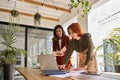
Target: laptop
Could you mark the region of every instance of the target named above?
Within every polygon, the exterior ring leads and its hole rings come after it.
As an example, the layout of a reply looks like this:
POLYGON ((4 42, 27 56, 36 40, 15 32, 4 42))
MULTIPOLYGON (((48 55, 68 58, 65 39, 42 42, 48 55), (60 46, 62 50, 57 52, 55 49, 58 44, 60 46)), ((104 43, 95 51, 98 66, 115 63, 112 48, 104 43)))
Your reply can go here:
POLYGON ((66 72, 62 70, 59 70, 57 65, 56 58, 53 54, 47 54, 45 55, 40 55, 38 56, 38 60, 40 64, 40 69, 42 73, 42 74, 47 75, 52 75, 65 74, 66 72))

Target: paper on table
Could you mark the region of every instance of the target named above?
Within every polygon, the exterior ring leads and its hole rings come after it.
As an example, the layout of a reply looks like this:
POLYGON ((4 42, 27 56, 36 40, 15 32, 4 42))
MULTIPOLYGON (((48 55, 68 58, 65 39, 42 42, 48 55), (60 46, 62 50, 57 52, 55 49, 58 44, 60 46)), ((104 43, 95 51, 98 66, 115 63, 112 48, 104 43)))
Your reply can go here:
POLYGON ((63 78, 71 76, 73 76, 82 75, 80 73, 86 72, 82 70, 78 71, 71 71, 65 74, 57 75, 49 75, 52 76, 63 78))

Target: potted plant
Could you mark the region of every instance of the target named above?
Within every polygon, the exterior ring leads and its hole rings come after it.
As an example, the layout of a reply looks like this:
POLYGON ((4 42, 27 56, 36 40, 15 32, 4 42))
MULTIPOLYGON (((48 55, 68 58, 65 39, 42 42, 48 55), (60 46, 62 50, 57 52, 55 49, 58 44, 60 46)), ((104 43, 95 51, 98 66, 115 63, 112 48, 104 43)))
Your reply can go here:
POLYGON ((38 25, 40 25, 40 21, 42 16, 37 12, 36 13, 34 16, 34 24, 37 28, 38 25))
MULTIPOLYGON (((111 33, 110 33, 108 38, 107 38, 105 43, 107 43, 104 45, 108 46, 111 45, 115 48, 111 51, 110 49, 108 52, 108 53, 100 55, 98 55, 103 57, 103 55, 106 60, 108 64, 113 65, 114 65, 115 69, 115 72, 119 72, 120 74, 120 28, 116 28, 114 29, 113 29, 111 33)), ((98 46, 96 50, 97 51, 102 48, 103 48, 104 44, 102 44, 98 46)))
POLYGON ((20 54, 26 54, 26 51, 22 49, 17 48, 13 46, 12 45, 16 42, 15 33, 16 31, 12 28, 8 27, 10 28, 3 28, 3 26, 0 30, 0 35, 1 39, 2 39, 0 43, 4 46, 4 49, 0 51, 0 56, 2 56, 2 61, 1 61, 3 65, 4 71, 4 80, 13 80, 14 72, 14 66, 17 60, 17 55, 20 54))
POLYGON ((16 10, 16 1, 14 1, 14 6, 12 10, 10 10, 9 15, 9 22, 10 26, 15 28, 15 26, 19 26, 20 20, 20 18, 19 13, 20 15, 19 11, 16 10), (18 24, 17 25, 17 23, 18 23, 18 24))
POLYGON ((120 73, 120 52, 114 53, 115 52, 111 52, 109 53, 108 53, 104 55, 106 59, 106 61, 107 61, 109 65, 113 65, 115 69, 115 73, 116 72, 120 73))
POLYGON ((18 11, 13 9, 14 10, 10 10, 10 12, 11 16, 16 17, 20 14, 19 13, 18 11))

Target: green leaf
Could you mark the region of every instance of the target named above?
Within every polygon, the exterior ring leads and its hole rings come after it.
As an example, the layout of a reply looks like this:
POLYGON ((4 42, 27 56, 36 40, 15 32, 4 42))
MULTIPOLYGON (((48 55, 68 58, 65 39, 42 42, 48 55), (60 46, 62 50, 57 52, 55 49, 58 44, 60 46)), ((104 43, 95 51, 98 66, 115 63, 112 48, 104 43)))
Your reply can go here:
MULTIPOLYGON (((81 9, 82 12, 81 13, 84 13, 80 15, 84 18, 90 10, 91 9, 91 5, 89 4, 88 0, 70 0, 72 4, 71 4, 73 8, 77 8, 80 3, 81 3, 81 5, 82 11, 81 9)), ((79 13, 81 12, 78 12, 78 9, 77 12, 79 13)))
POLYGON ((82 0, 77 0, 78 3, 82 2, 80 1, 82 0))
POLYGON ((87 1, 86 2, 85 0, 84 5, 86 8, 89 4, 89 2, 87 1))
POLYGON ((72 5, 74 6, 73 7, 77 8, 78 6, 78 4, 76 3, 72 5))
POLYGON ((70 0, 72 4, 73 3, 76 2, 74 0, 70 0))

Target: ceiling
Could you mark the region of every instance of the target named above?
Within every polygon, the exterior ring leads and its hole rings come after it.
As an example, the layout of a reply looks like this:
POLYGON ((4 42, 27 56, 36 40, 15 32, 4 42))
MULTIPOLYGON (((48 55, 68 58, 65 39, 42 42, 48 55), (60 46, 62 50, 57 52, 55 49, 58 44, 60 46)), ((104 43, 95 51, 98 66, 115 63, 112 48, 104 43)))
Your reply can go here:
MULTIPOLYGON (((45 23, 46 21, 49 25, 51 22, 58 23, 59 23, 60 19, 59 18, 65 13, 70 13, 71 11, 69 6, 67 5, 70 4, 70 0, 0 0, 0 12, 10 13, 8 12, 13 9, 14 9, 20 12, 21 15, 27 17, 33 18, 34 14, 37 12, 39 12, 41 14, 42 18, 44 21, 45 25, 47 23, 45 23), (47 22, 48 20, 49 22, 47 22)), ((40 30, 38 31, 39 30, 34 31, 34 29, 31 30, 30 28, 29 32, 34 35, 36 35, 33 37, 39 37, 37 36, 43 37, 48 36, 51 31, 40 30)), ((27 21, 29 21, 28 19, 27 21)))
POLYGON ((42 15, 42 19, 45 19, 55 21, 59 21, 59 17, 64 13, 69 13, 71 12, 70 8, 71 7, 67 5, 70 4, 70 0, 0 0, 0 11, 6 12, 8 9, 8 11, 14 8, 20 12, 22 16, 23 15, 28 16, 32 16, 37 12, 38 12, 42 15))
MULTIPOLYGON (((48 27, 46 28, 51 28, 53 29, 56 24, 60 24, 61 16, 63 16, 65 14, 71 14, 72 10, 70 6, 69 5, 70 3, 71 5, 70 0, 0 0, 0 12, 4 13, 2 14, 0 14, 1 15, 2 15, 0 20, 4 20, 3 19, 2 18, 6 18, 8 19, 4 19, 7 20, 9 23, 9 16, 8 14, 10 10, 14 9, 20 12, 20 15, 22 15, 21 19, 20 23, 21 21, 20 25, 23 21, 23 25, 24 24, 30 25, 33 24, 33 17, 36 12, 39 12, 40 13, 42 17, 41 22, 42 24, 46 24, 44 25, 48 27), (5 13, 7 13, 7 17, 6 15, 3 14, 5 13), (52 23, 52 28, 51 26, 52 23), (26 20, 25 18, 26 16, 26 20)), ((43 35, 48 35, 48 32, 42 31, 44 30, 38 31, 36 31, 30 30, 31 34, 33 32, 37 35, 38 35, 38 36, 42 34, 43 35), (37 34, 38 32, 39 34, 37 34)), ((87 0, 92 4, 98 1, 99 0, 87 0)), ((51 32, 50 30, 49 32, 51 32)))
MULTIPOLYGON (((63 13, 69 13, 70 15, 71 11, 71 7, 70 4, 71 4, 70 0, 0 0, 0 11, 3 12, 8 12, 12 9, 18 10, 20 13, 22 15, 30 17, 34 17, 32 16, 37 12, 38 12, 42 15, 42 19, 48 20, 56 22, 59 22, 60 21, 60 17, 63 15, 65 14, 63 13)), ((94 3, 99 0, 88 0, 92 5, 94 3)))

